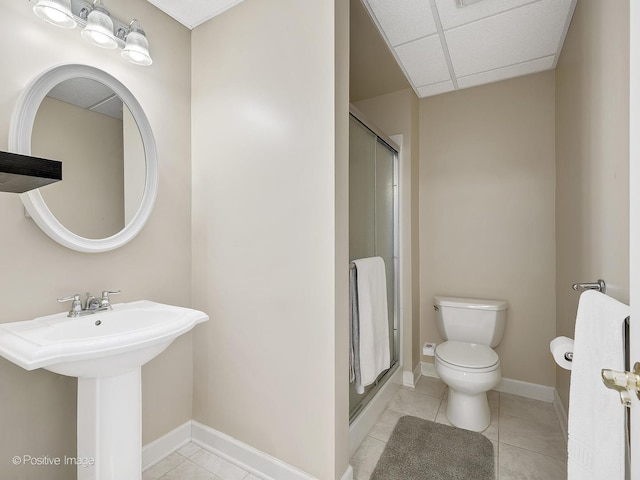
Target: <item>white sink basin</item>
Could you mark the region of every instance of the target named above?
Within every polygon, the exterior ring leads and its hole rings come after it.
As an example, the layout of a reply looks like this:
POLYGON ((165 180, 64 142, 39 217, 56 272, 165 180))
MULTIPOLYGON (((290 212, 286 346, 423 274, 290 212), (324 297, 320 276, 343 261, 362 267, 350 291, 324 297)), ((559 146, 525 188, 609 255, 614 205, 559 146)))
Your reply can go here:
POLYGON ((77 480, 141 480, 141 366, 162 352, 176 338, 192 329, 195 325, 208 320, 208 316, 200 311, 146 301, 113 305, 113 310, 72 318, 63 313, 41 317, 28 321, 0 324, 0 355, 28 370, 43 368, 60 374, 78 377, 77 458, 84 460, 78 463, 77 480))
POLYGON ((159 354, 177 337, 190 330, 197 324, 208 320, 208 316, 200 311, 146 301, 137 301, 113 305, 113 310, 72 318, 67 317, 66 312, 37 318, 29 321, 0 324, 0 355, 27 370, 42 368, 64 375, 79 377, 94 377, 113 376, 130 371, 144 364, 159 354))

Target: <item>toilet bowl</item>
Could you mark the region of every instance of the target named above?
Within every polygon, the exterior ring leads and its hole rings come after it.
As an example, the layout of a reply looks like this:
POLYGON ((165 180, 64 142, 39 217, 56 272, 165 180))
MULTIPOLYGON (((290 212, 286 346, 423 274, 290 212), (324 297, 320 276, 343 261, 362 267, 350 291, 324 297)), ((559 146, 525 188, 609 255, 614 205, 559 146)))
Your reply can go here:
POLYGON ((495 387, 501 380, 500 362, 497 354, 488 346, 465 342, 453 341, 448 341, 437 346, 435 353, 435 367, 436 371, 444 383, 448 385, 449 389, 446 415, 452 425, 472 431, 483 431, 490 425, 490 412, 486 392, 495 387))
POLYGON ((469 298, 435 296, 434 301, 434 309, 436 313, 436 326, 446 341, 435 348, 435 369, 442 380, 450 388, 447 409, 447 417, 453 426, 475 431, 481 431, 487 428, 490 422, 490 413, 486 392, 497 386, 501 379, 500 359, 492 348, 501 343, 505 329, 507 302, 503 300, 486 300, 469 298))

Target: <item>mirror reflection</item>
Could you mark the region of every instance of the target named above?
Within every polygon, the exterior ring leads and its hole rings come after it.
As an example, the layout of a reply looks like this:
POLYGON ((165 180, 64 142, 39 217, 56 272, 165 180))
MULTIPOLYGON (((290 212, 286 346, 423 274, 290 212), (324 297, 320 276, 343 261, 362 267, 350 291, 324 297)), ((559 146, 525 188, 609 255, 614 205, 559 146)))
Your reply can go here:
POLYGON ((145 154, 141 135, 132 114, 119 96, 102 83, 86 78, 73 78, 64 81, 53 88, 44 99, 38 109, 33 128, 31 142, 32 155, 61 160, 63 167, 63 180, 40 191, 48 207, 59 222, 72 232, 84 238, 99 239, 111 237, 121 231, 137 213, 144 193, 146 169, 145 154))

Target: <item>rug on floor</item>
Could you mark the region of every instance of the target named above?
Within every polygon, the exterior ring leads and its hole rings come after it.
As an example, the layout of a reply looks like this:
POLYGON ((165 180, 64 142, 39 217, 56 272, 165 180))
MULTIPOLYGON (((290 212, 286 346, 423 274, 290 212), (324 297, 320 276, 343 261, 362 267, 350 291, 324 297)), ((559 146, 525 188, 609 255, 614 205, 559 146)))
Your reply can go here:
POLYGON ((399 420, 369 480, 494 480, 494 451, 491 441, 479 433, 433 422, 411 416, 403 416, 399 420))

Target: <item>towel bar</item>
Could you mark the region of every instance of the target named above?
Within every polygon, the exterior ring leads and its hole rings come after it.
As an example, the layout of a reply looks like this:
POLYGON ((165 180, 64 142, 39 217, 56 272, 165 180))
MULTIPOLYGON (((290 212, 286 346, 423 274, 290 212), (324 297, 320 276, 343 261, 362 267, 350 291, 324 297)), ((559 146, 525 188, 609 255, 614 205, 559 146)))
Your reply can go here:
POLYGON ((606 284, 604 280, 598 278, 597 282, 577 283, 572 285, 573 290, 580 291, 591 289, 599 291, 604 294, 606 293, 606 284))

